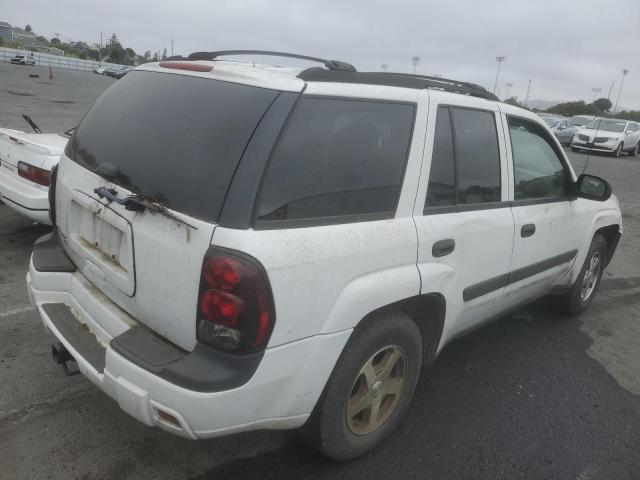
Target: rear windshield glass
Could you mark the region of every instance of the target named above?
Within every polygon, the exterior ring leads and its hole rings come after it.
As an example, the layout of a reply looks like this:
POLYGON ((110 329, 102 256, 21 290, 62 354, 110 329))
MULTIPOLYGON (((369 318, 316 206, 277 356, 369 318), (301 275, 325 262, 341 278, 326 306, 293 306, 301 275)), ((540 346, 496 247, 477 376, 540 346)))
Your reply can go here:
POLYGON ((217 221, 232 176, 248 141, 263 114, 277 95, 277 91, 184 75, 134 71, 117 82, 103 94, 81 122, 67 148, 67 155, 74 161, 91 170, 104 162, 112 164, 118 168, 118 175, 114 182, 136 193, 150 196, 169 207, 189 215, 211 221, 217 221))

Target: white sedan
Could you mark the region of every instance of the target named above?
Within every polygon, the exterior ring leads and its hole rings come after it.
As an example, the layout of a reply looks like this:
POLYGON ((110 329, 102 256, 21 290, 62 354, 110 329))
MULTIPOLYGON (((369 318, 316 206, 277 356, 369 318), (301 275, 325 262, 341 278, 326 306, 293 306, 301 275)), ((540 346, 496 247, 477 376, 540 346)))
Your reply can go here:
POLYGON ((51 169, 57 164, 69 138, 69 131, 63 134, 27 133, 17 130, 0 128, 0 199, 9 207, 42 224, 50 224, 48 194, 51 178, 51 169))

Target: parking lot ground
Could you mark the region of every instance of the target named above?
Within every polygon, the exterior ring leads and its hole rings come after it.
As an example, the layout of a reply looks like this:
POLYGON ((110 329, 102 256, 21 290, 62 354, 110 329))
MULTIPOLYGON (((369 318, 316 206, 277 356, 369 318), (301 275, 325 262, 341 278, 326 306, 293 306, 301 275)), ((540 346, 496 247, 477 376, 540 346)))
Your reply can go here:
MULTIPOLYGON (((482 478, 640 479, 640 238, 640 158, 590 156, 588 171, 610 180, 621 202, 625 233, 591 309, 577 319, 558 316, 544 298, 517 315, 505 317, 449 345, 434 365, 423 371, 412 405, 396 433, 376 451, 350 463, 333 463, 312 452, 294 432, 261 431, 196 442, 144 426, 121 411, 117 405, 82 376, 66 377, 50 358, 51 337, 42 327, 28 301, 24 278, 33 241, 48 231, 0 204, 0 479, 215 479, 310 478, 316 479, 403 478, 437 479, 482 478)), ((73 126, 92 102, 112 81, 88 72, 68 72, 69 78, 54 75, 55 86, 34 84, 34 95, 24 97, 6 92, 23 67, 0 65, 0 126, 23 127, 18 114, 27 106, 36 122, 41 117, 45 129, 57 130, 55 120, 73 126), (51 104, 46 98, 72 99, 74 104, 51 104)), ((582 171, 587 155, 569 154, 575 168, 582 171)))

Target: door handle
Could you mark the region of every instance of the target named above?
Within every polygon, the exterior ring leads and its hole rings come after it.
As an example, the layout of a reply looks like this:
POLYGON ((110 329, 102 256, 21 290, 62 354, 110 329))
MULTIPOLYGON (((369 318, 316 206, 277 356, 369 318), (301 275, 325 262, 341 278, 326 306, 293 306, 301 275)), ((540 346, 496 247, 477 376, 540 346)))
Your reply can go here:
POLYGON ((455 248, 455 240, 451 239, 446 239, 435 242, 432 247, 432 257, 436 258, 445 256, 453 252, 455 248))
POLYGON ((525 238, 531 236, 535 233, 536 229, 536 228, 535 224, 526 224, 522 226, 521 231, 521 237, 525 238))

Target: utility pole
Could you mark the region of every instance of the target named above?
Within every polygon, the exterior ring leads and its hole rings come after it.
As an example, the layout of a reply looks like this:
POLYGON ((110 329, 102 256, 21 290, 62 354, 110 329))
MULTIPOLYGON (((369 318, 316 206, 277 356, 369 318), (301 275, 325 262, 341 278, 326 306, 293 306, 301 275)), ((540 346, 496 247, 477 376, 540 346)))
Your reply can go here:
POLYGON ((595 102, 596 98, 596 96, 602 89, 598 87, 594 87, 593 89, 592 87, 593 96, 592 103, 595 102))
POLYGON ((53 33, 59 41, 60 38, 60 35, 62 34, 58 33, 54 33, 56 32, 53 33))
POLYGON ((498 67, 495 80, 493 92, 494 94, 496 93, 499 75, 501 64, 505 59, 506 61, 506 56, 496 56, 495 58, 498 63, 498 67))
POLYGON ((611 100, 611 95, 615 82, 615 80, 613 80, 607 97, 608 100, 611 100))
POLYGON ((505 85, 507 89, 506 91, 505 100, 509 98, 510 98, 509 95, 511 87, 513 87, 514 84, 511 82, 506 82, 505 85))
POLYGON ((383 63, 381 66, 381 69, 384 71, 382 72, 386 72, 388 68, 388 65, 383 63))
POLYGON ((530 94, 531 86, 532 81, 530 79, 528 82, 528 86, 525 99, 524 106, 527 107, 528 105, 529 98, 530 94))
POLYGON ((100 32, 100 36, 99 53, 99 68, 101 67, 102 49, 102 44, 103 40, 102 36, 102 32, 100 32))
POLYGON ((171 44, 171 55, 173 58, 174 54, 174 40, 172 39, 170 40, 171 44))
POLYGON ((625 77, 629 72, 629 70, 627 69, 622 69, 622 78, 617 97, 613 112, 617 112, 618 105, 622 90, 625 77))
POLYGON ((419 63, 421 59, 421 57, 417 56, 413 56, 415 57, 412 57, 413 70, 413 74, 417 73, 416 72, 416 68, 419 63))

